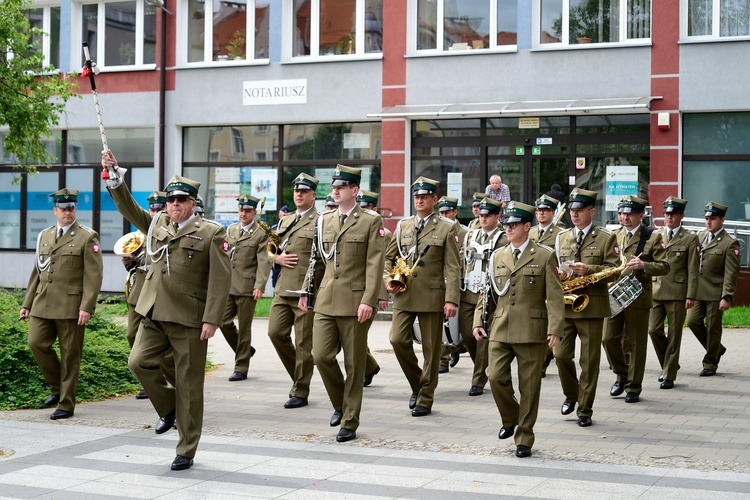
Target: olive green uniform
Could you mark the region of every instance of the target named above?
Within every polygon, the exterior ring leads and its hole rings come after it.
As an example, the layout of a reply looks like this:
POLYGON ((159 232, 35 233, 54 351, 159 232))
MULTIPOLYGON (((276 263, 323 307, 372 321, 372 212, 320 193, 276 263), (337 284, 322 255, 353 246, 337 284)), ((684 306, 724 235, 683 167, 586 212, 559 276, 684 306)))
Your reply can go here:
MULTIPOLYGON (((383 253, 385 232, 379 214, 356 205, 341 226, 338 210, 326 212, 319 218, 319 248, 316 265, 325 266, 324 274, 316 295, 314 306, 315 312, 313 330, 313 357, 335 411, 342 411, 341 428, 351 430, 358 429, 361 408, 367 349, 367 334, 375 314, 382 285, 383 253), (360 303, 373 308, 372 318, 360 324, 357 317, 360 303), (336 356, 343 347, 346 377, 341 372, 336 356)), ((307 278, 302 286, 307 287, 307 278)))
POLYGON ((52 393, 60 395, 58 409, 74 413, 84 338, 85 326, 78 325, 79 311, 85 311, 93 315, 103 279, 103 267, 98 235, 95 231, 74 221, 63 236, 56 242, 57 225, 42 231, 38 239, 35 269, 31 273, 22 307, 30 310, 28 344, 52 393), (60 352, 59 359, 54 347, 55 339, 59 340, 60 352))
MULTIPOLYGON (((490 262, 492 277, 492 295, 498 301, 491 316, 488 333, 489 353, 488 373, 493 396, 502 419, 503 427, 518 426, 514 434, 516 445, 532 447, 535 439, 533 427, 537 419, 541 387, 541 372, 547 350, 548 335, 562 336, 564 327, 564 303, 562 289, 556 269, 557 263, 555 254, 550 247, 537 245, 534 241, 530 241, 515 263, 510 244, 494 252, 490 262), (515 397, 512 382, 511 366, 513 358, 517 358, 520 400, 515 397)), ((473 322, 473 328, 482 327, 482 310, 481 303, 476 306, 473 322)), ((494 307, 494 299, 487 302, 494 307)))
MULTIPOLYGON (((608 280, 604 279, 572 292, 576 294, 589 296, 588 307, 576 313, 569 304, 565 306, 565 322, 564 335, 561 341, 553 350, 564 395, 568 403, 578 402, 577 416, 592 417, 600 366, 604 318, 609 316, 610 312, 608 289, 608 280), (581 343, 579 364, 581 369, 580 380, 577 375, 574 361, 576 336, 580 338, 581 343)), ((578 230, 574 228, 563 230, 558 236, 555 247, 559 262, 572 261, 582 262, 588 266, 588 274, 600 272, 609 267, 617 267, 620 263, 619 251, 614 234, 598 226, 591 226, 590 230, 585 234, 579 252, 576 240, 578 230)))
POLYGON ((687 313, 685 306, 686 299, 696 299, 699 273, 698 244, 698 236, 680 226, 670 240, 667 236, 668 229, 665 225, 659 230, 662 240, 666 242, 666 254, 670 269, 669 275, 652 277, 653 285, 653 300, 649 318, 649 335, 661 367, 663 379, 674 381, 677 375, 683 327, 687 313), (664 320, 668 319, 668 329, 665 335, 664 320))
POLYGON ((158 414, 163 417, 175 409, 179 435, 177 454, 189 458, 194 458, 202 430, 205 366, 208 342, 200 339, 203 323, 221 325, 231 278, 225 229, 216 222, 194 217, 178 230, 165 211, 152 217, 136 203, 125 184, 109 190, 119 210, 130 222, 147 235, 147 251, 155 252, 150 258, 150 267, 135 310, 144 317, 129 359, 128 366, 142 384, 158 414), (170 385, 159 367, 164 356, 171 351, 174 356, 176 374, 174 387, 170 385))
POLYGON ((412 394, 418 395, 416 405, 431 410, 438 381, 439 360, 442 346, 442 332, 444 317, 444 305, 449 302, 457 305, 460 301, 459 280, 460 269, 455 221, 433 214, 418 235, 416 229, 418 223, 416 215, 399 221, 399 229, 390 244, 386 253, 384 280, 388 281, 391 268, 400 254, 406 255, 416 245, 416 250, 407 263, 411 267, 418 255, 429 244, 429 249, 408 281, 406 290, 395 295, 390 340, 394 352, 411 388, 412 394), (420 324, 424 362, 421 370, 414 350, 412 328, 417 316, 420 324))
MULTIPOLYGON (((543 231, 538 224, 530 229, 528 237, 532 240, 539 244, 545 245, 551 247, 554 251, 558 233, 559 234, 566 227, 559 225, 550 223, 543 231)), ((553 348, 548 347, 547 352, 547 356, 545 359, 545 364, 543 367, 543 377, 546 376, 546 367, 553 358, 553 348)))
POLYGON ((229 254, 232 274, 230 290, 221 327, 222 332, 227 342, 235 353, 234 371, 247 375, 251 353, 252 331, 252 323, 257 302, 253 297, 254 289, 264 290, 270 273, 271 261, 267 253, 268 236, 259 226, 256 220, 249 225, 248 231, 244 231, 240 222, 230 225, 226 232, 230 248, 229 254), (234 318, 237 317, 239 327, 235 326, 234 318))
MULTIPOLYGON (((298 308, 299 295, 291 292, 302 289, 306 276, 315 234, 316 222, 320 216, 314 206, 298 221, 295 216, 286 216, 280 222, 278 229, 281 247, 288 254, 295 254, 298 258, 298 265, 292 269, 280 266, 275 266, 279 272, 269 316, 275 319, 268 324, 268 335, 281 361, 293 382, 290 394, 295 397, 308 398, 311 380, 314 366, 312 352, 314 314, 312 310, 304 311, 298 308), (292 326, 294 330, 294 341, 292 341, 292 326)), ((319 262, 315 270, 321 277, 325 266, 319 262)))
MULTIPOLYGON (((640 394, 645 370, 648 342, 649 312, 652 305, 652 277, 666 275, 669 271, 669 264, 667 260, 666 247, 658 231, 653 231, 646 241, 638 257, 645 263, 645 270, 634 270, 626 269, 619 277, 634 274, 643 287, 643 292, 621 312, 613 318, 609 318, 606 323, 603 344, 610 367, 617 377, 617 381, 624 384, 624 390, 628 393, 640 394), (629 355, 625 356, 627 347, 629 355)), ((615 232, 623 256, 628 260, 637 252, 641 235, 645 227, 641 224, 633 233, 628 242, 627 238, 628 230, 623 227, 615 232)))
POLYGON ((719 308, 720 300, 726 296, 733 298, 735 293, 740 264, 740 243, 722 228, 707 244, 708 232, 704 230, 697 235, 701 246, 699 256, 699 279, 695 306, 688 311, 687 320, 689 327, 706 351, 703 361, 703 369, 717 370, 720 357, 726 349, 721 345, 723 312, 719 308))

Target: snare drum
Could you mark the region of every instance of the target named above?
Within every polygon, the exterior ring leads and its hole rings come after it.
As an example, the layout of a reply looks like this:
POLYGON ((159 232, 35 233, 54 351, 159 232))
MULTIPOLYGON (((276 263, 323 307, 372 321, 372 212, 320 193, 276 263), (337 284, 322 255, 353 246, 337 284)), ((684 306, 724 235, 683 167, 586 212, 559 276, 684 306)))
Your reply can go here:
POLYGON ((643 287, 634 274, 628 274, 612 285, 608 289, 609 293, 611 314, 609 318, 613 318, 621 312, 633 302, 643 291, 643 287))

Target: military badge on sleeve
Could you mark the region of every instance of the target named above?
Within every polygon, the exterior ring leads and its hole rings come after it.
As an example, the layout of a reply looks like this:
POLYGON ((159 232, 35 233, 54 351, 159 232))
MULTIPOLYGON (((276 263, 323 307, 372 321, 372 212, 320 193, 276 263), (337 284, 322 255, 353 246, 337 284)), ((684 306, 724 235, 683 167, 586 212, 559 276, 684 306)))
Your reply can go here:
POLYGON ((92 247, 93 252, 95 253, 99 253, 100 251, 100 246, 98 244, 94 243, 92 247))
POLYGON ((228 252, 229 248, 229 244, 227 240, 225 238, 222 243, 222 249, 224 252, 228 252))
POLYGON ((739 249, 735 248, 733 251, 735 256, 739 256, 740 252, 739 249))
POLYGON ((378 231, 379 237, 384 238, 385 234, 385 230, 382 226, 378 231))

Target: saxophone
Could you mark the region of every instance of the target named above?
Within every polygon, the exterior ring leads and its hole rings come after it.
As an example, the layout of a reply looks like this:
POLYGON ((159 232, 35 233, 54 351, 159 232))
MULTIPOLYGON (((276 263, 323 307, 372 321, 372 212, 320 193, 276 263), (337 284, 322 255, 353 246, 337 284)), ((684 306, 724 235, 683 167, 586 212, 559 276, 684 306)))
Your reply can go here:
POLYGON ((264 196, 261 202, 261 208, 257 220, 259 226, 267 235, 269 239, 267 246, 267 253, 270 259, 274 259, 279 252, 279 243, 280 239, 278 234, 269 227, 266 223, 262 221, 262 216, 266 199, 264 196))
POLYGON ((621 265, 617 267, 609 268, 593 274, 567 280, 562 282, 562 286, 566 305, 571 305, 574 312, 579 312, 585 309, 589 302, 589 296, 585 294, 576 295, 570 292, 581 289, 607 278, 618 275, 626 269, 627 262, 623 254, 621 256, 621 265))

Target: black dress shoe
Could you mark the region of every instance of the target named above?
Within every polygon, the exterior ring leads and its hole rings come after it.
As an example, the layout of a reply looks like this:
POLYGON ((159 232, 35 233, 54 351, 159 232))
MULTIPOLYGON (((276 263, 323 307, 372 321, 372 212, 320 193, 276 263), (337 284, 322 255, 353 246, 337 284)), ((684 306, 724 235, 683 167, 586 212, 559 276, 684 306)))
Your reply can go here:
POLYGON ((58 404, 60 399, 60 394, 52 394, 46 398, 43 402, 44 406, 50 407, 48 406, 54 406, 58 404))
POLYGON ((581 427, 588 427, 592 425, 592 420, 590 417, 586 416, 580 416, 578 419, 578 426, 581 427))
POLYGON ((330 420, 329 424, 332 428, 333 427, 340 425, 343 414, 341 410, 336 410, 333 414, 330 420))
POLYGON ((345 442, 350 441, 356 438, 356 431, 343 428, 339 430, 339 431, 336 437, 336 442, 345 442))
POLYGON ((659 375, 658 380, 659 382, 663 382, 664 380, 663 374, 661 375, 659 375))
POLYGON ((193 459, 181 455, 177 455, 171 465, 171 470, 185 470, 190 468, 194 464, 193 459))
POLYGON ((420 417, 429 415, 431 413, 431 409, 426 407, 420 406, 417 405, 412 411, 412 416, 415 417, 420 417))
POLYGON ((625 388, 625 383, 617 381, 612 385, 612 386, 610 390, 610 394, 613 398, 620 395, 624 392, 625 388))
POLYGON ((530 457, 532 454, 531 448, 526 446, 520 445, 517 448, 516 452, 516 456, 520 458, 530 457))
POLYGON ((304 398, 293 396, 284 404, 284 408, 289 408, 287 409, 296 408, 300 408, 308 405, 308 401, 307 398, 304 398))
POLYGON ((227 379, 230 381, 239 381, 247 379, 247 375, 237 371, 236 371, 227 379))
POLYGON ((135 396, 136 399, 139 400, 149 399, 149 397, 145 389, 141 389, 135 396))
POLYGON ((717 365, 718 365, 720 361, 722 356, 726 353, 727 349, 723 345, 719 353, 717 361, 717 365))
POLYGON ((512 427, 501 427, 498 436, 499 439, 507 439, 513 436, 515 430, 515 426, 510 426, 512 427))
POLYGON ((252 358, 256 352, 256 349, 255 348, 251 346, 250 357, 252 358))
POLYGON ((380 371, 380 367, 378 366, 370 373, 365 375, 364 380, 364 385, 365 387, 370 386, 372 382, 375 375, 377 375, 380 371))
POLYGON ((449 367, 446 365, 440 365, 438 370, 439 374, 448 373, 449 371, 449 367))
POLYGON ((716 375, 716 371, 711 369, 703 369, 700 373, 700 375, 698 376, 705 377, 714 376, 716 375))
POLYGON ((416 405, 417 397, 418 397, 417 394, 413 394, 410 396, 409 403, 409 409, 414 409, 416 405))
POLYGON ((74 416, 74 413, 69 411, 58 409, 51 414, 50 419, 54 420, 61 419, 65 419, 70 418, 74 416))
POLYGON ((639 394, 633 392, 629 392, 626 394, 625 401, 627 403, 632 403, 639 402, 640 400, 639 394))
POLYGON ((476 386, 471 386, 471 387, 469 391, 469 396, 475 396, 482 395, 484 391, 482 387, 476 386))
POLYGON ((460 354, 459 352, 455 352, 450 355, 450 358, 449 365, 451 368, 456 366, 460 359, 460 354))
POLYGON ((575 409, 576 402, 567 402, 567 401, 562 404, 561 409, 561 414, 564 415, 568 415, 572 413, 575 409))
POLYGON ((660 389, 673 389, 674 387, 674 381, 666 379, 660 384, 660 389))
POLYGON ((176 412, 177 411, 173 410, 165 416, 160 418, 157 423, 155 427, 155 434, 162 434, 172 429, 175 424, 176 418, 176 412))

